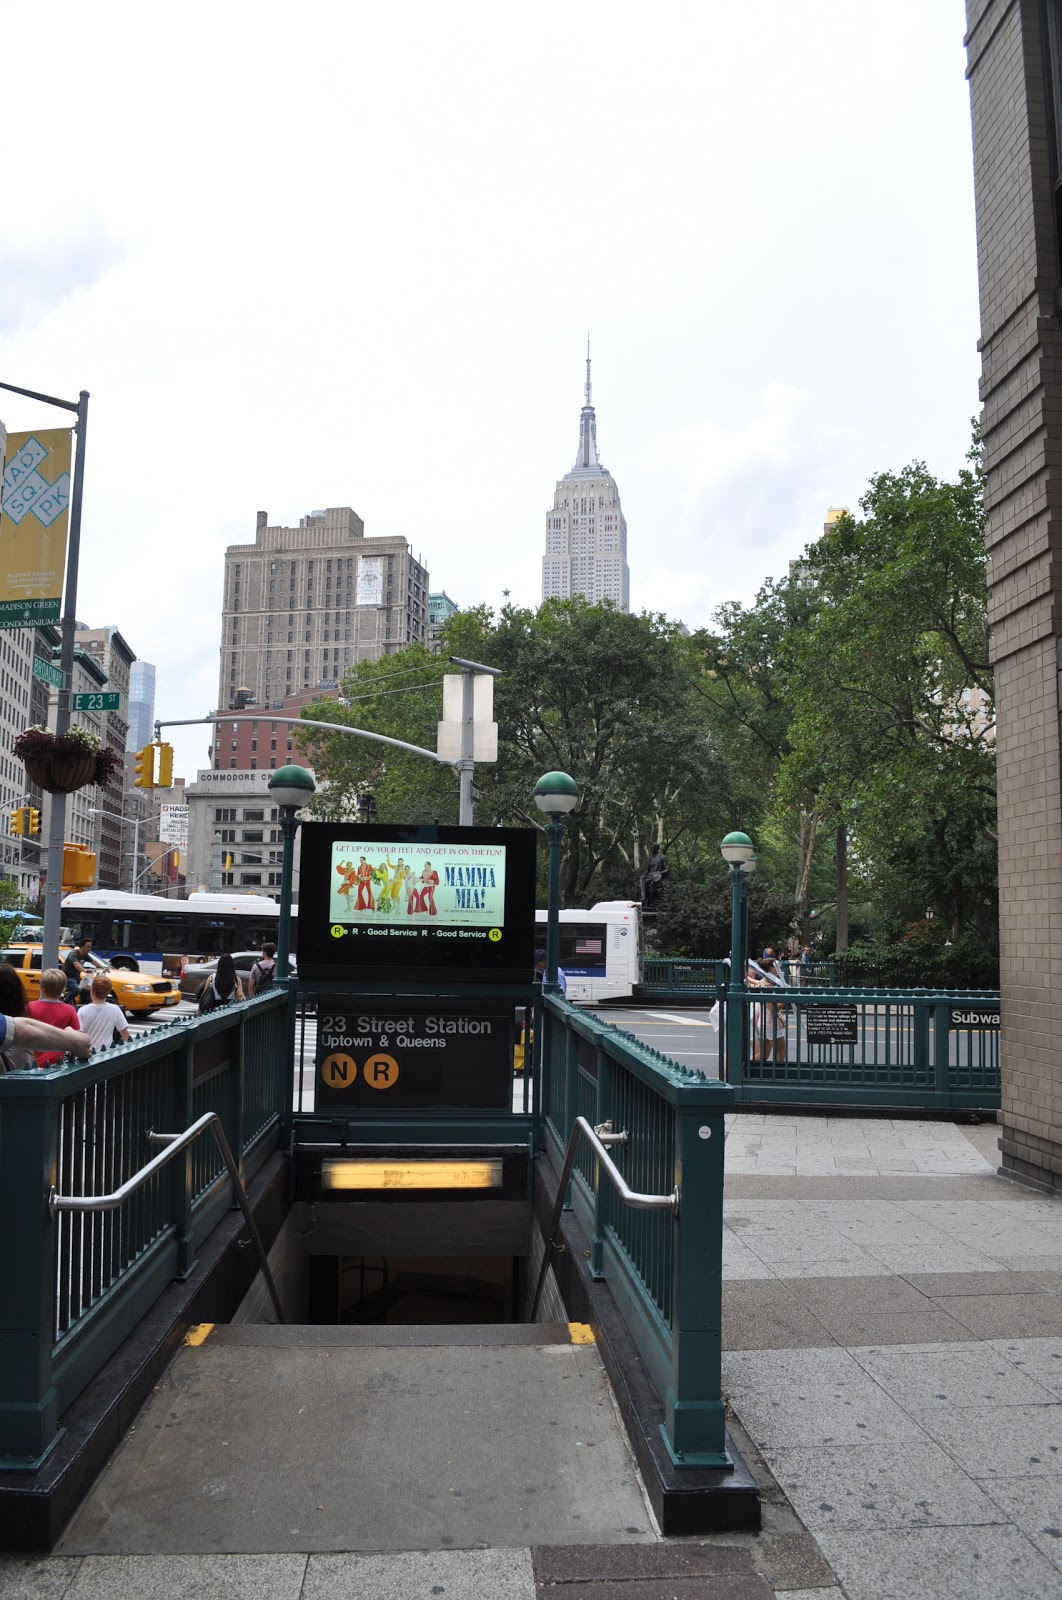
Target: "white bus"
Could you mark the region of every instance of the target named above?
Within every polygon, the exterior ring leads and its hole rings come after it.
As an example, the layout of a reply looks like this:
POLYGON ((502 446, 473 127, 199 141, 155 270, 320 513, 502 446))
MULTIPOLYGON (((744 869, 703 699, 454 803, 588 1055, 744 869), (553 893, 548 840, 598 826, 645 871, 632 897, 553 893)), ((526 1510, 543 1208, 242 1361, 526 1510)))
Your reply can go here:
MULTIPOLYGON (((259 950, 264 942, 277 940, 279 902, 265 896, 207 892, 192 893, 186 900, 109 890, 89 890, 63 898, 64 943, 90 937, 95 951, 113 967, 179 978, 185 964, 206 960, 223 952, 259 950)), ((629 996, 642 978, 641 906, 637 901, 606 901, 585 910, 561 910, 559 964, 565 973, 567 998, 585 1003, 629 996)), ((293 905, 290 940, 292 953, 297 951, 298 907, 293 905)), ((545 945, 546 910, 538 910, 535 915, 541 944, 545 945)))
MULTIPOLYGON (((559 966, 564 971, 567 998, 572 1001, 592 1004, 606 998, 622 998, 630 995, 642 979, 641 905, 634 901, 606 901, 597 903, 587 910, 566 909, 559 912, 559 966)), ((535 915, 542 948, 545 944, 546 910, 538 910, 535 915)))
MULTIPOLYGON (((111 966, 178 978, 185 963, 205 960, 225 952, 259 949, 265 941, 277 941, 279 902, 265 896, 207 892, 192 893, 185 901, 160 896, 105 890, 92 890, 66 896, 61 903, 65 942, 90 937, 94 948, 111 966)), ((291 950, 297 945, 297 907, 292 907, 291 950)))

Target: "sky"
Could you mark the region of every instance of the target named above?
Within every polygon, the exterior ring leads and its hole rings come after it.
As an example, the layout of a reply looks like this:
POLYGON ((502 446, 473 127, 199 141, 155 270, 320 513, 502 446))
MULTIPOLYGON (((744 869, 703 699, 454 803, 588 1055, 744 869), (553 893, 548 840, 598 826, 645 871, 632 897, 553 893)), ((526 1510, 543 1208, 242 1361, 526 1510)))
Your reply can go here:
MULTIPOLYGON (((224 547, 253 540, 257 510, 288 526, 316 507, 352 505, 371 535, 402 535, 459 605, 538 604, 547 507, 576 454, 588 332, 601 459, 616 479, 627 523, 632 606, 705 626, 723 601, 748 600, 819 534, 828 506, 857 507, 871 475, 922 459, 940 477, 962 466, 978 401, 976 245, 962 0, 896 0, 885 10, 838 0, 762 0, 754 8, 717 0, 506 5, 257 0, 163 6, 54 0, 44 42, 34 7, 5 22, 5 57, 46 61, 46 71, 5 71, 1 93, 9 157, 0 257, 0 380, 69 399, 90 391, 78 617, 93 627, 112 623, 156 670, 159 717, 203 716, 216 705, 224 547)), ((63 415, 0 392, 0 414, 9 429, 63 425, 63 415)), ((173 732, 179 776, 206 766, 207 729, 173 732)))

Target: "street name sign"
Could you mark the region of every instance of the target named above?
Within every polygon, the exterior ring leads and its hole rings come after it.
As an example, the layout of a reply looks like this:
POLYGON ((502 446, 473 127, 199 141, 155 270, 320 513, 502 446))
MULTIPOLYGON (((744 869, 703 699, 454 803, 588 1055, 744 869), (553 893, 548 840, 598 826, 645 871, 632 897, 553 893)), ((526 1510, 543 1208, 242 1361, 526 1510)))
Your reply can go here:
POLYGON ((34 677, 60 689, 63 687, 63 674, 59 668, 35 655, 32 662, 32 673, 34 677))
POLYGON ((107 692, 103 693, 76 693, 73 697, 72 707, 76 711, 114 711, 119 709, 120 701, 120 695, 116 692, 107 692))

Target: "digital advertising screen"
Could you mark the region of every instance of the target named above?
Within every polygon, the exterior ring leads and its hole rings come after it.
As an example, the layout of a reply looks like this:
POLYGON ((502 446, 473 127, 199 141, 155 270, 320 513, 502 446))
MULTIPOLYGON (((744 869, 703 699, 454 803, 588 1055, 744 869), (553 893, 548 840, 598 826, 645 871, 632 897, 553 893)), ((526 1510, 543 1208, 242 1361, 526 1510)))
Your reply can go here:
POLYGON ((379 977, 431 976, 460 978, 462 968, 499 981, 529 982, 533 965, 536 830, 485 829, 432 825, 408 826, 311 823, 302 826, 299 884, 299 975, 330 979, 368 967, 379 977))

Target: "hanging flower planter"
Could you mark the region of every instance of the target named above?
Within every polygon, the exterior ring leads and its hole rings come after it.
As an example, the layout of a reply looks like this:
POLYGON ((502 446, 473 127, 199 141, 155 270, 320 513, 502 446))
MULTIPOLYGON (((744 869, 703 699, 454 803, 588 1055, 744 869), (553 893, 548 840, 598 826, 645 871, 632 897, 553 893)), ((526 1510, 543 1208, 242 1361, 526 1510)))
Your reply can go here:
POLYGON ((73 728, 61 736, 38 726, 32 726, 19 735, 12 746, 13 754, 23 762, 30 781, 49 793, 70 793, 86 786, 105 782, 119 764, 119 757, 111 748, 102 746, 96 736, 81 728, 73 728))

